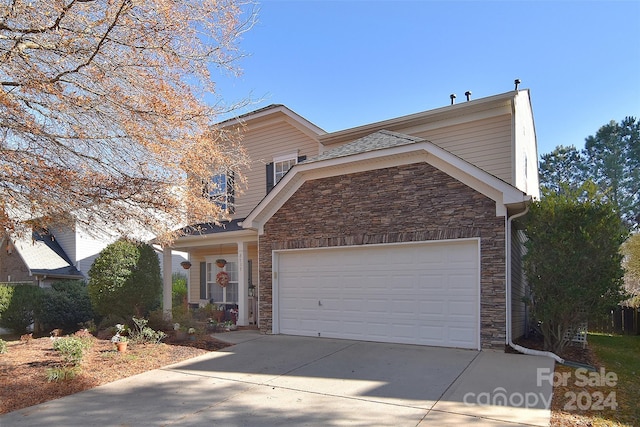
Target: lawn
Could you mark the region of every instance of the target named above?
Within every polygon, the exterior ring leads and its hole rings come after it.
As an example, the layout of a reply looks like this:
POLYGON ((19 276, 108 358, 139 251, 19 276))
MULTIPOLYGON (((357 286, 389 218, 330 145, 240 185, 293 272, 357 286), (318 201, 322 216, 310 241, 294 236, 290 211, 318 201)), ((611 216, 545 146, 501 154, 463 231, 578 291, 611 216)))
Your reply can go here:
POLYGON ((640 336, 612 336, 600 334, 589 334, 588 341, 592 356, 592 364, 597 368, 597 372, 586 372, 563 366, 556 366, 556 376, 558 384, 554 384, 554 396, 552 426, 640 426, 640 336), (560 379, 562 375, 566 377, 566 382, 560 379))

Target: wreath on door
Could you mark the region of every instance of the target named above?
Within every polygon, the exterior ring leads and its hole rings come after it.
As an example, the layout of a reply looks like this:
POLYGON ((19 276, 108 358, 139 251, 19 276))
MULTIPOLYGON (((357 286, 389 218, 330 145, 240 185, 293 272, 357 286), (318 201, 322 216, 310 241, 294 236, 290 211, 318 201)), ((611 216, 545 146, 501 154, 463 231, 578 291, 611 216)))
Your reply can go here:
POLYGON ((226 271, 221 271, 217 273, 216 278, 216 283, 223 288, 224 288, 228 285, 229 281, 229 275, 226 271))

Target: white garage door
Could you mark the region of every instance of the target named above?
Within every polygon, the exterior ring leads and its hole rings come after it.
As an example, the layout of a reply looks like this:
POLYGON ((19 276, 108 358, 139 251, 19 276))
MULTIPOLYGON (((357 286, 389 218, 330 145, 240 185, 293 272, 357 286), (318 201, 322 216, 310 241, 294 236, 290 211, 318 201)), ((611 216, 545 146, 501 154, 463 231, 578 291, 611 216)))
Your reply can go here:
POLYGON ((465 348, 479 349, 479 241, 475 239, 440 242, 331 248, 314 250, 295 250, 275 252, 274 264, 274 333, 465 348))

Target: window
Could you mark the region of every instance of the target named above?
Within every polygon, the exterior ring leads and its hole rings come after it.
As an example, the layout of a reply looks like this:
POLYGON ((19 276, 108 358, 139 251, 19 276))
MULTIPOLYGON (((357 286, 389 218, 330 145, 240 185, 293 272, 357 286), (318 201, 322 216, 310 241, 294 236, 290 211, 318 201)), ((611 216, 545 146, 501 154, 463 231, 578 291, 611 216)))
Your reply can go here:
POLYGON ((211 179, 209 183, 205 184, 205 187, 203 193, 215 203, 223 210, 233 214, 234 194, 234 183, 233 172, 215 174, 211 179))
POLYGON ((297 156, 281 160, 274 159, 274 183, 277 184, 280 180, 288 171, 291 167, 297 163, 297 156))
POLYGON ((266 190, 268 194, 273 188, 294 165, 307 159, 306 156, 297 156, 297 153, 290 153, 292 154, 276 157, 275 157, 273 162, 266 165, 266 190))
POLYGON ((223 268, 218 267, 212 259, 207 259, 206 266, 206 279, 207 287, 209 290, 209 298, 215 303, 229 303, 238 304, 238 266, 236 260, 229 256, 223 257, 228 260, 226 264, 223 268), (216 283, 216 276, 221 271, 226 271, 229 275, 229 282, 226 287, 223 288, 216 283))

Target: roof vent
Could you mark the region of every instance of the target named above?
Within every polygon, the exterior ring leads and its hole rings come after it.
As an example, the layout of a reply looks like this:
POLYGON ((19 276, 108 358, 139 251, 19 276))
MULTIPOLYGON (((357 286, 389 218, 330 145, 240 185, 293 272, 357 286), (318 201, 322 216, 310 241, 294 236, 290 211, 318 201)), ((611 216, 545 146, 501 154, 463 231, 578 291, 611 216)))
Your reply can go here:
POLYGON ((515 87, 516 92, 518 89, 518 87, 521 82, 521 80, 519 79, 515 79, 514 81, 515 87))
POLYGON ((451 101, 451 105, 453 105, 455 103, 456 95, 457 94, 452 93, 450 96, 451 101))
POLYGON ((465 92, 466 100, 469 101, 470 101, 470 100, 472 93, 471 91, 467 91, 465 92))

